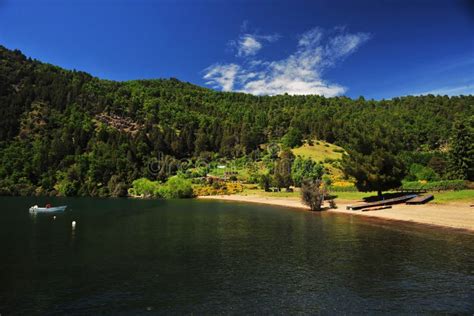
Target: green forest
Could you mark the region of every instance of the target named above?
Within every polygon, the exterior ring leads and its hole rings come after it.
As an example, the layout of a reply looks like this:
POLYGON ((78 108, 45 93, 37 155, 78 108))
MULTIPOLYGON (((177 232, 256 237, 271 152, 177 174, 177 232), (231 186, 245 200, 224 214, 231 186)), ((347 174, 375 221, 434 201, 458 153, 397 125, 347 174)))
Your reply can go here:
POLYGON ((124 196, 128 195, 133 184, 144 186, 145 179, 162 184, 154 190, 164 197, 174 197, 172 186, 185 187, 181 190, 186 197, 192 195, 188 187, 191 180, 182 181, 176 178, 204 178, 211 167, 230 161, 237 163, 255 161, 274 167, 288 159, 292 161, 288 174, 275 172, 263 173, 257 168, 249 168, 247 181, 267 187, 274 183, 279 187, 298 185, 306 172, 322 178, 324 167, 291 154, 291 149, 314 140, 320 140, 344 148, 343 159, 335 163, 346 179, 352 179, 359 191, 383 191, 399 187, 403 181, 419 181, 474 180, 474 96, 409 96, 377 101, 361 98, 280 95, 276 96, 255 96, 241 93, 219 92, 174 79, 142 80, 119 82, 99 79, 81 71, 69 70, 28 58, 19 51, 0 46, 0 195, 124 196), (278 144, 277 152, 272 152, 272 144, 278 144))

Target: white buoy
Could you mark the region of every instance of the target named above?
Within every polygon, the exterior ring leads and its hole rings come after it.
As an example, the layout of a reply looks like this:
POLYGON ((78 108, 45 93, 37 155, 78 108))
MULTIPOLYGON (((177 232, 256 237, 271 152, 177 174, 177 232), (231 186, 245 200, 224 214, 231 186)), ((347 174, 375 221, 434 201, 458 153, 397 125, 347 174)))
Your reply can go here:
POLYGON ((57 219, 56 218, 56 216, 53 216, 53 220, 57 219))
POLYGON ((72 221, 72 228, 74 229, 76 225, 76 221, 72 221))

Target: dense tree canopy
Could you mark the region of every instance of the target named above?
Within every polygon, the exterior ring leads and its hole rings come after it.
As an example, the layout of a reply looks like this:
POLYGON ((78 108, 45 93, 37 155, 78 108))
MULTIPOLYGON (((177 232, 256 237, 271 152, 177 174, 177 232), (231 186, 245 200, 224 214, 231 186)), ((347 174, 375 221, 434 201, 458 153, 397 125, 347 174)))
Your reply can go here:
MULTIPOLYGON (((0 46, 0 194, 39 194, 60 193, 66 195, 123 196, 134 180, 144 177, 162 181, 175 172, 175 161, 181 159, 199 160, 223 157, 258 156, 263 144, 284 141, 290 146, 295 146, 303 139, 316 138, 340 145, 347 149, 354 160, 370 169, 368 175, 382 174, 385 179, 374 182, 390 182, 389 178, 402 173, 403 169, 398 162, 398 154, 407 153, 407 157, 418 152, 440 152, 451 140, 455 115, 468 116, 474 112, 474 96, 451 97, 430 95, 377 101, 360 99, 354 100, 344 97, 327 98, 320 96, 256 96, 240 93, 217 92, 173 79, 165 80, 142 80, 119 82, 98 79, 84 72, 67 70, 27 58, 21 52, 8 50, 0 46), (383 144, 370 145, 374 127, 386 129, 384 141, 398 140, 396 149, 387 151, 383 144), (149 170, 152 161, 161 161, 159 171, 149 170), (370 149, 369 160, 365 157, 368 153, 364 146, 370 149)), ((433 162, 433 166, 442 166, 444 162, 439 160, 433 162)))

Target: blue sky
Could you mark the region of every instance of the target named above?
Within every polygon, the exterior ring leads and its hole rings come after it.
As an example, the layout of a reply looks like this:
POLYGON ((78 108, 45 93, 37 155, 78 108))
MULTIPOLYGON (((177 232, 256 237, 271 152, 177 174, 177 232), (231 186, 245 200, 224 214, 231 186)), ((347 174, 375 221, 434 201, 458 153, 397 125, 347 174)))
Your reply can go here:
POLYGON ((241 91, 256 94, 322 94, 328 96, 342 95, 380 99, 411 94, 474 94, 474 4, 470 1, 416 1, 316 1, 176 0, 162 1, 62 0, 0 0, 0 44, 12 49, 18 48, 28 56, 70 69, 84 70, 98 77, 117 80, 173 77, 203 86, 228 91, 241 91))

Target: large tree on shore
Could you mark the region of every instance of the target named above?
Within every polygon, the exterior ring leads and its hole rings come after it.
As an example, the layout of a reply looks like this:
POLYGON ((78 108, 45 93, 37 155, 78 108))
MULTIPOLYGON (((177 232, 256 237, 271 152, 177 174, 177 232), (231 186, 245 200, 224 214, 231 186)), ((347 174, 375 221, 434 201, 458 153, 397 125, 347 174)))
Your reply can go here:
POLYGON ((355 136, 347 154, 344 155, 342 163, 343 170, 347 176, 355 177, 356 182, 356 186, 359 190, 364 192, 377 191, 380 198, 383 191, 399 187, 405 174, 405 167, 402 161, 398 156, 398 152, 399 148, 395 131, 388 132, 380 127, 372 130, 363 132, 359 131, 355 136))
POLYGON ((474 115, 469 117, 455 121, 453 128, 451 143, 451 148, 449 154, 449 159, 451 174, 453 177, 459 179, 474 180, 474 115))

